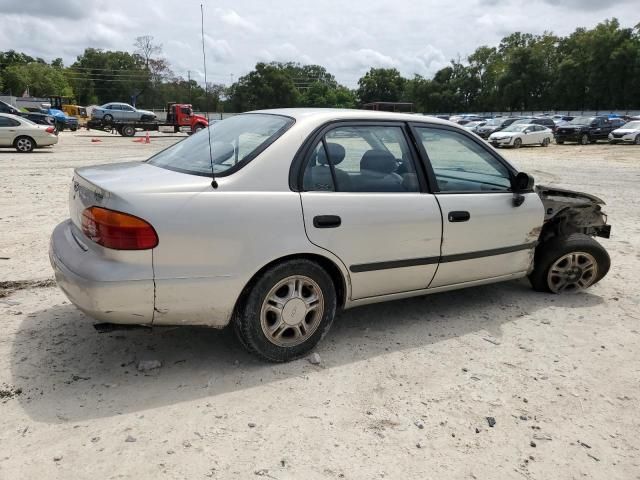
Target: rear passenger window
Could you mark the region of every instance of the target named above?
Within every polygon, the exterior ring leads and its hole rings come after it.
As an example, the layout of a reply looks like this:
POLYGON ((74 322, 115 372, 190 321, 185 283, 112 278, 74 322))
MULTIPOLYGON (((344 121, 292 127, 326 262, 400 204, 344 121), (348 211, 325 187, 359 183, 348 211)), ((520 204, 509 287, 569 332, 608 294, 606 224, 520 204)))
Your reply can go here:
POLYGON ((413 159, 402 128, 393 126, 366 126, 348 127, 336 127, 330 131, 315 145, 305 168, 303 186, 305 191, 377 192, 419 192, 419 184, 413 159))

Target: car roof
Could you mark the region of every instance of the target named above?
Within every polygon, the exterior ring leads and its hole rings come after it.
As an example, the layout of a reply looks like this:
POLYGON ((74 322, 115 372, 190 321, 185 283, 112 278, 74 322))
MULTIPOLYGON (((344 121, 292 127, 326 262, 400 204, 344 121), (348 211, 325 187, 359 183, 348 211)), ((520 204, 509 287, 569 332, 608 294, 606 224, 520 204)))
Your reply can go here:
POLYGON ((12 118, 10 119, 18 120, 18 121, 22 119, 23 118, 17 115, 5 113, 0 113, 0 116, 5 117, 12 118))
POLYGON ((245 113, 259 113, 288 116, 298 121, 307 120, 322 123, 334 120, 367 120, 390 121, 417 122, 445 125, 455 125, 460 126, 452 122, 434 117, 416 114, 388 112, 357 109, 310 108, 281 108, 279 109, 256 110, 245 113))

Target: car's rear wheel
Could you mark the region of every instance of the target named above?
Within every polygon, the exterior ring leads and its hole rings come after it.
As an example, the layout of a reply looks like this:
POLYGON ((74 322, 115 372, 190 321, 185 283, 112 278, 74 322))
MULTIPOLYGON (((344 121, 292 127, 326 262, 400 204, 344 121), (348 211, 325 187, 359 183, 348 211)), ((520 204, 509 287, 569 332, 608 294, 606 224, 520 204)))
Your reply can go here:
POLYGON ((516 138, 514 141, 513 147, 516 148, 516 149, 521 147, 522 145, 522 140, 520 138, 516 138))
POLYGON ((544 138, 541 145, 544 147, 548 147, 550 143, 550 139, 547 137, 545 138, 544 138))
POLYGON ((121 128, 120 132, 122 136, 128 137, 132 137, 136 134, 136 130, 133 126, 129 125, 126 125, 121 128))
POLYGON ((113 116, 109 114, 107 114, 103 116, 103 122, 107 124, 111 124, 113 121, 113 116))
POLYGON ((583 134, 580 138, 580 144, 583 145, 587 145, 589 142, 589 137, 587 134, 583 134))
POLYGON ((635 138, 634 144, 635 143, 636 145, 640 145, 640 134, 638 134, 635 138))
POLYGON ((330 275, 316 263, 305 259, 297 259, 278 264, 265 271, 254 283, 243 297, 234 318, 235 330, 242 344, 252 353, 266 360, 274 362, 286 362, 300 357, 312 350, 330 328, 335 315, 337 300, 335 289, 330 275))
POLYGON ((36 146, 36 142, 30 137, 23 136, 17 138, 14 142, 14 146, 19 153, 28 153, 34 150, 36 146))
POLYGON ((577 292, 586 289, 601 280, 607 273, 610 267, 610 258, 606 250, 599 243, 589 236, 581 233, 575 233, 565 237, 556 237, 538 246, 535 257, 533 270, 529 276, 529 280, 535 290, 554 293, 577 292))

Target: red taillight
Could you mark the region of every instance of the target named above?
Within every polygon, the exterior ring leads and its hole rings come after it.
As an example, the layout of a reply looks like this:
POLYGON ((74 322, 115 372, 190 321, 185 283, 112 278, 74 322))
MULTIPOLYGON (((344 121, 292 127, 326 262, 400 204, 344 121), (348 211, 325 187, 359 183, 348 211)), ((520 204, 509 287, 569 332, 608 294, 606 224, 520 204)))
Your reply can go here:
POLYGON ((53 134, 55 131, 54 127, 47 127, 45 131, 48 133, 53 134))
POLYGON ((82 232, 93 241, 104 247, 121 250, 139 250, 152 249, 158 245, 158 237, 152 225, 136 216, 95 206, 84 210, 82 214, 82 232))

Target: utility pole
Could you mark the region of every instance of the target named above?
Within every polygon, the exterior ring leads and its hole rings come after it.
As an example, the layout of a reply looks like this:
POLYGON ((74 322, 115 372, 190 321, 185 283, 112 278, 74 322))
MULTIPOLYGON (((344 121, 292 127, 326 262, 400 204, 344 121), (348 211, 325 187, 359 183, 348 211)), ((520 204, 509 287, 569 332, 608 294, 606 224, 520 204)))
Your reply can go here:
POLYGON ((189 95, 189 101, 190 105, 192 103, 191 96, 191 82, 190 84, 191 79, 190 74, 190 70, 188 70, 188 77, 189 95))

